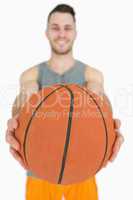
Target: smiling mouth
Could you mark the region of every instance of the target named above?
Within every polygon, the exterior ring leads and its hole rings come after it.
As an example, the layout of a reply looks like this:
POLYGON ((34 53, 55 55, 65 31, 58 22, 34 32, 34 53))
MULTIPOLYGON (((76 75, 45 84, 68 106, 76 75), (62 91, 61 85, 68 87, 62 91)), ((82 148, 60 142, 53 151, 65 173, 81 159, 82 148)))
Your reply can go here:
POLYGON ((59 41, 56 42, 60 44, 65 44, 67 42, 63 40, 59 40, 59 41))
POLYGON ((67 43, 67 42, 60 41, 56 43, 58 44, 57 45, 60 47, 64 47, 67 43))

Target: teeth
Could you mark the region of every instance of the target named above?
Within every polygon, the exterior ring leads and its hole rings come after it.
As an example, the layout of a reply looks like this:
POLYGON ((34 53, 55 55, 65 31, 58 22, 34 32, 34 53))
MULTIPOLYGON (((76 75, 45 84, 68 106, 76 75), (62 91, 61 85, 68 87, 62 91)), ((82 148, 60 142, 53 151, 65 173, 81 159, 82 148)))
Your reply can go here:
POLYGON ((64 44, 66 42, 62 41, 59 41, 59 43, 64 44))
POLYGON ((66 41, 64 40, 58 40, 57 43, 59 46, 63 48, 66 44, 66 41))

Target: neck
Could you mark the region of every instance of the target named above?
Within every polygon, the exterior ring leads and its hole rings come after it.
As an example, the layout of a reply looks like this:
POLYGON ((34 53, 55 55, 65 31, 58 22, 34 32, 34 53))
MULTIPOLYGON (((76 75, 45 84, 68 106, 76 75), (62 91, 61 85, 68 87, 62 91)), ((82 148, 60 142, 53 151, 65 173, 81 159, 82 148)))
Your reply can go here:
POLYGON ((70 53, 63 55, 55 54, 53 51, 50 58, 48 61, 49 64, 51 68, 52 68, 57 71, 57 72, 62 73, 66 70, 67 70, 73 66, 75 61, 74 56, 73 58, 72 52, 68 52, 70 53))

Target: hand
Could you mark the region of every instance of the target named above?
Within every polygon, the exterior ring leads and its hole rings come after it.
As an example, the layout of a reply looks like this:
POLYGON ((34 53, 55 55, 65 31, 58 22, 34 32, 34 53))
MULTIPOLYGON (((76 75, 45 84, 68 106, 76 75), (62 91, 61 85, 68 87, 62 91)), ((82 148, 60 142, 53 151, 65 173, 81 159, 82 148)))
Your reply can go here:
MULTIPOLYGON (((114 144, 112 153, 109 159, 110 162, 113 162, 115 160, 120 149, 122 144, 123 144, 124 140, 124 138, 119 129, 120 129, 121 123, 122 122, 118 119, 114 119, 114 127, 116 134, 116 139, 114 144)), ((108 162, 103 166, 106 167, 107 166, 108 162)))
POLYGON ((21 157, 19 153, 20 145, 18 141, 16 140, 15 135, 15 129, 17 129, 18 125, 18 115, 16 115, 16 116, 8 120, 7 125, 6 136, 5 138, 7 143, 9 143, 10 147, 9 146, 10 152, 15 159, 20 163, 22 167, 26 169, 26 168, 21 157))
POLYGON ((120 149, 122 144, 123 144, 124 140, 124 138, 119 129, 121 125, 121 123, 119 119, 114 119, 114 125, 115 131, 117 135, 115 143, 113 148, 113 152, 109 160, 109 161, 113 162, 117 156, 118 153, 120 149))

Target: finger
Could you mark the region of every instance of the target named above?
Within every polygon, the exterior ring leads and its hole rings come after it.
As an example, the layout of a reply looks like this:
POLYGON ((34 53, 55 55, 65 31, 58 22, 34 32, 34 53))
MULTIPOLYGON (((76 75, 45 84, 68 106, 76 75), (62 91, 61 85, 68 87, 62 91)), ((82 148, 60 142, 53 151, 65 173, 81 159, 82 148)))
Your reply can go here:
POLYGON ((121 125, 121 121, 118 119, 114 119, 114 127, 115 129, 119 129, 121 125))
POLYGON ((18 122, 16 118, 12 118, 7 121, 8 130, 11 130, 12 131, 18 127, 18 122))
POLYGON ((124 142, 124 136, 119 132, 118 138, 119 136, 119 141, 121 144, 121 146, 124 142))
POLYGON ((118 153, 114 152, 116 153, 112 153, 114 154, 110 157, 109 161, 113 162, 117 156, 118 153))
POLYGON ((113 152, 113 153, 109 159, 109 161, 113 162, 117 156, 119 149, 117 151, 113 152))
POLYGON ((111 157, 109 159, 110 161, 114 161, 117 156, 118 153, 122 144, 119 137, 118 139, 117 137, 115 144, 113 148, 111 157))
POLYGON ((108 163, 108 161, 103 165, 104 169, 107 165, 108 163))
POLYGON ((6 135, 6 142, 10 144, 10 146, 16 150, 17 152, 20 148, 20 144, 19 143, 14 136, 8 133, 6 135))
POLYGON ((18 119, 19 115, 19 114, 20 113, 16 114, 13 118, 18 119))
POLYGON ((6 136, 5 134, 6 138, 8 135, 14 136, 15 138, 15 131, 11 131, 10 129, 10 132, 7 128, 6 132, 6 136))
POLYGON ((16 151, 11 147, 10 148, 10 152, 15 159, 16 160, 19 162, 22 167, 26 169, 26 168, 22 159, 18 152, 16 151))
POLYGON ((18 123, 17 119, 13 118, 14 119, 9 119, 7 124, 8 126, 9 131, 10 130, 14 130, 15 129, 18 127, 18 123))
POLYGON ((124 137, 119 130, 115 130, 116 133, 117 131, 116 142, 120 142, 118 143, 122 144, 124 143, 124 137))

